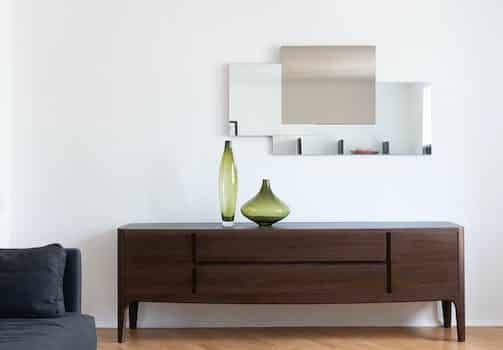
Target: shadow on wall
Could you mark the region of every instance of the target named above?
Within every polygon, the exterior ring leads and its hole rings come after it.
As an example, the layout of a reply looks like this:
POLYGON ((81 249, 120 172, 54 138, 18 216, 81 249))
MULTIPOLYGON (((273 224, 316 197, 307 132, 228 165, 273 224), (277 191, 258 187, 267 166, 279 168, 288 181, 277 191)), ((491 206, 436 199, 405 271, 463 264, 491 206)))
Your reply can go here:
MULTIPOLYGON (((441 324, 439 303, 360 304, 350 305, 215 305, 193 304, 157 304, 145 303, 140 305, 139 318, 139 327, 152 328, 161 327, 256 327, 279 326, 291 327, 304 326, 428 326, 441 324)), ((102 326, 98 321, 98 326, 102 326)))
POLYGON ((219 91, 221 95, 220 100, 222 104, 222 116, 221 120, 222 124, 221 128, 222 136, 227 137, 229 136, 229 74, 229 64, 224 64, 218 66, 216 70, 217 76, 218 85, 216 91, 219 91))
POLYGON ((81 242, 80 247, 82 251, 83 261, 83 312, 95 316, 98 323, 105 323, 112 328, 114 325, 111 321, 115 319, 116 311, 117 277, 117 233, 115 228, 96 234, 81 242))

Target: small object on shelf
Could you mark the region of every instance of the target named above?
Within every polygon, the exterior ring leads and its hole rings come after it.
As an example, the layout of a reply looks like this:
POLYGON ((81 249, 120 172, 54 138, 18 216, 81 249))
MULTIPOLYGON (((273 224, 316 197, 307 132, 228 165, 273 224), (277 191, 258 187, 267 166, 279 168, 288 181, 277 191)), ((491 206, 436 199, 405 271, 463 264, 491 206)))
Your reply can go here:
POLYGON ((233 226, 236 206, 237 194, 238 186, 237 171, 234 160, 231 141, 227 140, 225 142, 224 151, 221 159, 219 179, 219 196, 222 221, 222 226, 233 226))
POLYGON ((302 150, 302 139, 303 138, 299 137, 297 139, 297 153, 298 155, 302 155, 303 151, 302 150))
POLYGON ((344 140, 342 139, 340 140, 338 140, 337 145, 338 153, 336 154, 343 155, 344 153, 344 140))
POLYGON ((382 154, 390 154, 390 143, 389 141, 386 141, 382 142, 382 154))
POLYGON ((238 136, 238 121, 230 120, 229 119, 229 124, 233 125, 232 126, 230 132, 230 136, 238 136))
POLYGON ((283 219, 288 216, 290 212, 288 206, 279 199, 272 191, 270 185, 270 181, 267 179, 263 179, 261 188, 258 194, 244 204, 241 208, 241 213, 246 217, 260 226, 269 226, 283 219))
POLYGON ((376 150, 372 149, 356 148, 356 149, 351 150, 351 154, 358 155, 375 155, 380 153, 376 150))
POLYGON ((431 144, 430 144, 423 146, 423 154, 427 155, 431 155, 432 153, 432 148, 431 144))

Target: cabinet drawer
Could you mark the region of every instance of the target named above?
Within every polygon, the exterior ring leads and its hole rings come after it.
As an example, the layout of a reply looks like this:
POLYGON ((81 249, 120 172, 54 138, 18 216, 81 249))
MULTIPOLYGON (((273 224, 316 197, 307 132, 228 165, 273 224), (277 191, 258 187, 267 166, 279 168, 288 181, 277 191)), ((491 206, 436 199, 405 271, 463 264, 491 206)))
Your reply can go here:
POLYGON ((385 233, 372 231, 284 231, 276 230, 272 232, 214 232, 198 233, 196 238, 197 246, 196 252, 197 261, 202 262, 220 261, 225 262, 254 261, 258 262, 263 261, 279 262, 294 261, 363 261, 384 261, 386 256, 385 233))
POLYGON ((133 264, 147 264, 150 266, 157 263, 176 262, 191 262, 192 258, 192 240, 191 235, 183 232, 138 231, 133 231, 125 233, 125 247, 128 263, 133 264))
POLYGON ((384 264, 356 264, 346 265, 314 264, 240 264, 202 265, 197 268, 197 294, 204 297, 213 297, 215 302, 222 300, 230 302, 261 303, 315 303, 338 302, 361 301, 371 297, 377 298, 385 295, 386 275, 384 264))
POLYGON ((132 296, 153 297, 158 296, 187 294, 191 293, 192 287, 192 242, 190 234, 171 232, 134 231, 125 233, 125 278, 128 294, 132 296))
POLYGON ((142 268, 138 266, 133 266, 128 269, 126 279, 128 296, 131 298, 163 298, 171 296, 179 296, 190 295, 192 291, 192 266, 189 264, 178 264, 171 266, 165 264, 161 264, 146 268, 142 268))

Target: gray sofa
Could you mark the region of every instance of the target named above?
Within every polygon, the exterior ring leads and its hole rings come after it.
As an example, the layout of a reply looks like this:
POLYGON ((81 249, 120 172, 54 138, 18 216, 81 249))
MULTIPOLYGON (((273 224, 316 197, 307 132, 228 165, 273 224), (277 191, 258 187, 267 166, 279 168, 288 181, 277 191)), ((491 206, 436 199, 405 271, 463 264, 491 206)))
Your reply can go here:
POLYGON ((63 281, 63 290, 65 310, 65 314, 60 317, 46 318, 0 318, 0 350, 96 350, 97 346, 95 323, 93 317, 81 314, 81 255, 79 249, 66 249, 66 262, 63 281))

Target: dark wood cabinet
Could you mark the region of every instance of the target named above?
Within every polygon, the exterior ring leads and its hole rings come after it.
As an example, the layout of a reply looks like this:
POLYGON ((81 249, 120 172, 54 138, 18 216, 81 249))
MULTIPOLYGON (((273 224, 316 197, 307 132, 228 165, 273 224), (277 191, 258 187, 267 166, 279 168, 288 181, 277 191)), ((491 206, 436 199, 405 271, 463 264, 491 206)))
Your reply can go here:
POLYGON ((259 228, 250 224, 239 224, 226 229, 217 224, 129 224, 118 229, 118 339, 123 342, 126 310, 129 306, 130 327, 135 329, 139 302, 278 304, 320 304, 432 301, 442 301, 445 327, 450 327, 452 303, 456 308, 459 341, 465 340, 464 302, 463 227, 454 224, 439 222, 411 223, 283 223, 270 228, 259 228))

